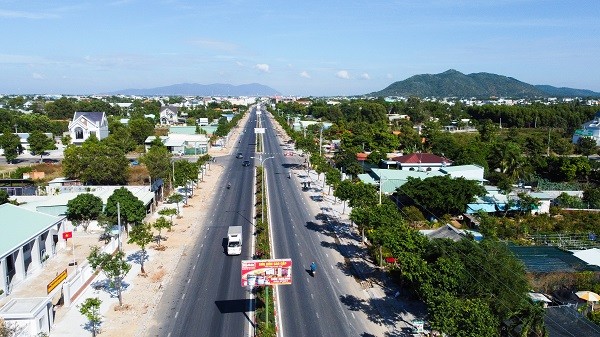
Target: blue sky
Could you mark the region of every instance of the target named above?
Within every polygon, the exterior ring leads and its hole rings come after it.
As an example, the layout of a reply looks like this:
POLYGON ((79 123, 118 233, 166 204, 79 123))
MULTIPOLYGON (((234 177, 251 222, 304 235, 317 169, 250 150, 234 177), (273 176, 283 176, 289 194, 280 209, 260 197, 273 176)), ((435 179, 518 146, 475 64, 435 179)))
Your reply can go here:
POLYGON ((286 95, 355 95, 380 90, 392 83, 417 74, 442 72, 451 68, 465 73, 486 72, 509 76, 531 84, 548 84, 600 91, 600 0, 502 0, 312 1, 243 1, 112 0, 96 1, 0 0, 0 29, 3 33, 0 51, 0 93, 9 94, 45 93, 58 94, 95 94, 129 88, 149 88, 180 83, 226 83, 233 84, 260 83, 271 87, 286 95))

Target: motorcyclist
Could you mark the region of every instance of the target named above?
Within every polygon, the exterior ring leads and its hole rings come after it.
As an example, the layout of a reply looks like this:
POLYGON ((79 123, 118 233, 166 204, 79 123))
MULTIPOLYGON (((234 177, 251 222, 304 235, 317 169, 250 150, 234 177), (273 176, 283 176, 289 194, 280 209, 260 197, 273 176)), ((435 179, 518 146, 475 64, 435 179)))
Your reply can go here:
POLYGON ((228 190, 231 186, 231 184, 229 183, 227 183, 227 188, 228 190))
POLYGON ((317 268, 317 264, 313 261, 310 265, 311 274, 314 276, 316 272, 317 268))

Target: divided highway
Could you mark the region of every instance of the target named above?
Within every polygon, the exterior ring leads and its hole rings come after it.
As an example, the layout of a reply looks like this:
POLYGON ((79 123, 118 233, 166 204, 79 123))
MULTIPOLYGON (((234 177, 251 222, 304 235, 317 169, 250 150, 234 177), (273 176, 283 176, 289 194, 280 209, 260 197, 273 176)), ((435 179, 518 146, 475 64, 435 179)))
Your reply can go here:
POLYGON ((256 112, 252 111, 246 125, 241 126, 245 131, 239 138, 240 142, 230 142, 234 146, 229 157, 220 157, 214 165, 223 165, 225 168, 212 202, 205 226, 202 227, 198 242, 192 247, 188 247, 178 266, 171 283, 172 287, 166 290, 158 306, 156 316, 164 321, 157 331, 149 331, 149 335, 170 337, 183 336, 248 336, 250 318, 249 313, 253 308, 246 289, 241 287, 241 260, 251 258, 253 191, 253 166, 242 166, 242 161, 254 156, 255 143, 254 128, 256 120, 256 112), (241 256, 226 256, 225 247, 228 227, 234 225, 243 226, 244 243, 241 256), (245 158, 235 158, 236 152, 242 152, 245 158), (226 188, 227 182, 231 183, 231 189, 226 188))

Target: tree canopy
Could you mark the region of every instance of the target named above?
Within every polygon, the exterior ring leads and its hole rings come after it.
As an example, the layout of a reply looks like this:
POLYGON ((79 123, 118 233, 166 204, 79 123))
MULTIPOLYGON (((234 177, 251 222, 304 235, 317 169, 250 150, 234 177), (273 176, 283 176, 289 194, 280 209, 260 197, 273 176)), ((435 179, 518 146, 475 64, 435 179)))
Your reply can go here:
POLYGON ((429 177, 423 180, 410 177, 406 183, 397 189, 397 193, 403 205, 407 206, 414 205, 421 209, 427 218, 432 216, 439 217, 445 214, 461 214, 465 212, 467 204, 474 201, 475 196, 482 196, 486 194, 485 190, 477 181, 469 180, 461 177, 452 179, 449 175, 429 177))
POLYGON ((103 202, 101 198, 89 193, 83 193, 68 201, 66 215, 68 220, 70 220, 75 226, 81 225, 86 232, 91 221, 97 219, 102 212, 103 206, 103 202))

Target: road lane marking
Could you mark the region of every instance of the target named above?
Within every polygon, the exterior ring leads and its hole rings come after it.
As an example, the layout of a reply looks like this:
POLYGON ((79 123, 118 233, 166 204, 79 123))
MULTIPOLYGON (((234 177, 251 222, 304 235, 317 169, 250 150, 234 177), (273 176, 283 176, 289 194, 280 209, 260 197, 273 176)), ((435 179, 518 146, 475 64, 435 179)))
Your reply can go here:
POLYGON ((312 293, 311 294, 311 299, 314 299, 314 297, 312 293))
POLYGON ((178 316, 179 311, 177 311, 175 315, 175 318, 179 317, 178 316))
POLYGON ((339 279, 337 277, 336 279, 337 283, 340 283, 339 279))
POLYGON ((185 293, 183 293, 181 299, 183 300, 185 297, 185 293))
POLYGON ((200 256, 200 254, 197 254, 198 259, 200 256))
POLYGON ((353 318, 354 320, 355 318, 355 316, 353 312, 351 310, 351 314, 353 318))
MULTIPOLYGON (((191 281, 191 278, 188 278, 187 284, 188 282, 188 285, 191 281)), ((338 280, 338 282, 339 282, 339 281, 338 280)))
POLYGON ((194 271, 196 269, 196 265, 194 265, 193 267, 194 271))

